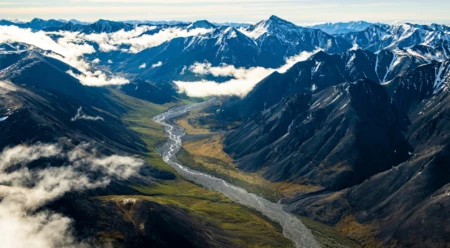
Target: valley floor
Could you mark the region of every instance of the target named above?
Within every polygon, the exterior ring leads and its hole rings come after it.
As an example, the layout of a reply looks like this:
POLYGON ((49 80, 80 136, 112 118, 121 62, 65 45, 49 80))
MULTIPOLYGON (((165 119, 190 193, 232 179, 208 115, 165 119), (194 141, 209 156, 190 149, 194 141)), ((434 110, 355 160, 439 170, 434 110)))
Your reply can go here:
MULTIPOLYGON (((211 131, 210 126, 198 124, 195 119, 206 115, 200 111, 196 111, 179 118, 176 122, 186 130, 187 135, 183 143, 183 149, 178 153, 178 158, 183 164, 196 170, 204 172, 227 181, 248 191, 265 197, 265 198, 275 202, 283 198, 293 197, 298 192, 312 192, 320 190, 320 187, 311 186, 285 182, 273 183, 263 178, 260 173, 247 173, 238 169, 230 156, 223 151, 223 133, 211 131)), ((300 217, 305 225, 311 230, 322 247, 361 247, 359 244, 347 238, 335 228, 320 223, 305 217, 300 217)))

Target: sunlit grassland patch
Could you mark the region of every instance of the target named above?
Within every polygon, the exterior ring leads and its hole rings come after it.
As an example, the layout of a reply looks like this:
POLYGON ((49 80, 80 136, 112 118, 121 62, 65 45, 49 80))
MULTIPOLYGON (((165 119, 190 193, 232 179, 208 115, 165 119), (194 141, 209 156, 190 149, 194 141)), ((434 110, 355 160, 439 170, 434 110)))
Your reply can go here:
POLYGON ((150 187, 135 187, 136 190, 142 193, 142 195, 132 196, 110 196, 101 198, 105 200, 118 202, 122 200, 131 198, 156 202, 160 204, 169 204, 184 208, 212 224, 221 228, 234 237, 232 241, 247 247, 292 247, 292 242, 283 236, 281 226, 267 219, 259 213, 251 209, 242 206, 230 200, 225 196, 219 193, 205 189, 194 184, 183 180, 175 180, 166 182, 150 187))

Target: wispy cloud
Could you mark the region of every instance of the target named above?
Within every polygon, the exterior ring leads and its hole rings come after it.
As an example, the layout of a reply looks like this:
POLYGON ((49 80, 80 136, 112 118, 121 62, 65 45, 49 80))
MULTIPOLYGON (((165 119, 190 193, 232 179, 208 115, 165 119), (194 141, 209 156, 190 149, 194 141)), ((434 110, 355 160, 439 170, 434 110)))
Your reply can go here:
POLYGON ((160 30, 153 34, 145 34, 145 32, 156 29, 155 27, 145 26, 139 26, 130 31, 125 31, 123 30, 109 34, 105 33, 97 34, 88 34, 76 33, 70 36, 65 32, 59 32, 58 34, 65 36, 68 41, 74 42, 84 40, 95 42, 99 45, 101 51, 107 52, 111 51, 118 50, 121 45, 129 45, 130 49, 122 49, 123 52, 137 53, 143 50, 160 45, 165 42, 180 37, 186 37, 199 35, 208 33, 212 31, 211 29, 198 28, 194 29, 168 28, 160 30))
POLYGON ((71 121, 74 122, 78 120, 84 120, 97 121, 99 120, 104 121, 104 119, 102 117, 98 116, 92 117, 94 116, 89 116, 84 114, 82 110, 82 107, 79 107, 75 116, 71 118, 71 121))

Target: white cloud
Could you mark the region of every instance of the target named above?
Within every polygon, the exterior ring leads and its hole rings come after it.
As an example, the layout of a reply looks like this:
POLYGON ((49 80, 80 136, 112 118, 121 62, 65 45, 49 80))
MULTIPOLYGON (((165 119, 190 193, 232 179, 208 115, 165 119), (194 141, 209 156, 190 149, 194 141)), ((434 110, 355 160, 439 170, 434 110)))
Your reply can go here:
POLYGON ((307 52, 303 52, 299 55, 288 58, 283 66, 277 69, 258 67, 248 68, 250 69, 242 68, 236 68, 232 65, 223 65, 218 67, 214 67, 208 63, 196 63, 188 68, 189 70, 200 75, 211 75, 217 77, 222 76, 229 76, 234 78, 230 80, 222 83, 211 81, 184 82, 182 81, 175 81, 175 83, 181 91, 193 97, 200 97, 218 95, 231 95, 244 96, 254 88, 256 84, 269 75, 274 72, 277 71, 281 73, 285 72, 296 63, 308 59, 313 54, 317 52, 317 51, 311 53, 307 52))
MULTIPOLYGON (((94 53, 95 51, 94 47, 85 43, 84 41, 77 37, 77 33, 69 32, 48 33, 41 31, 37 32, 33 32, 29 29, 23 29, 13 26, 0 26, 0 43, 6 43, 17 42, 29 44, 44 50, 52 51, 52 53, 48 53, 44 55, 60 60, 79 70, 83 75, 77 75, 76 78, 80 80, 82 84, 93 86, 102 86, 110 84, 125 84, 130 82, 123 77, 107 77, 104 72, 97 70, 93 70, 92 64, 88 63, 83 57, 82 55, 94 53), (49 34, 57 34, 62 36, 55 41, 49 37, 49 34)), ((73 76, 75 74, 67 72, 73 76)))
POLYGON ((120 85, 127 84, 130 82, 126 79, 121 77, 107 77, 105 73, 101 71, 98 70, 93 72, 89 71, 84 72, 84 74, 76 74, 72 72, 74 71, 68 71, 67 73, 72 76, 76 78, 83 84, 89 86, 97 86, 116 85, 120 85))
POLYGON ((152 68, 156 68, 162 66, 163 65, 162 61, 159 61, 159 62, 152 65, 152 68))
MULTIPOLYGON (((25 248, 30 247, 40 248, 57 247, 89 247, 81 243, 77 243, 72 235, 72 220, 59 214, 43 211, 30 215, 24 214, 20 209, 20 203, 8 202, 2 202, 0 205, 0 237, 3 247, 25 248)), ((0 192, 2 189, 0 185, 0 192)))
POLYGON ((130 157, 119 156, 99 157, 94 156, 89 144, 83 144, 66 153, 61 153, 62 148, 56 145, 48 144, 38 144, 31 146, 22 145, 4 150, 0 155, 0 199, 0 237, 3 246, 23 248, 30 247, 44 248, 51 247, 87 247, 86 244, 77 242, 73 236, 72 227, 73 221, 65 216, 49 211, 39 209, 49 202, 58 198, 71 191, 80 191, 107 186, 113 177, 126 179, 135 174, 144 163, 140 160, 130 157), (4 170, 18 164, 24 165, 38 159, 56 156, 64 157, 68 163, 64 166, 35 169, 29 169, 23 166, 12 172, 4 170), (95 174, 95 181, 91 176, 95 174))
POLYGON ((145 69, 147 65, 145 64, 147 63, 143 63, 143 64, 139 66, 139 69, 145 69))
MULTIPOLYGON (((72 42, 83 40, 94 42, 98 44, 101 51, 106 52, 118 50, 121 45, 129 45, 130 49, 121 49, 122 52, 137 53, 143 50, 160 45, 165 42, 178 37, 186 37, 199 35, 208 33, 212 31, 212 29, 199 28, 190 30, 179 28, 166 28, 159 31, 154 34, 143 34, 146 32, 154 29, 157 27, 147 26, 139 26, 130 31, 121 30, 113 33, 89 34, 75 33, 69 36, 72 42)), ((66 32, 58 32, 57 34, 67 35, 66 32)))
POLYGON ((212 29, 208 29, 200 28, 189 30, 178 28, 168 28, 162 30, 155 34, 151 35, 143 35, 139 37, 132 38, 128 40, 123 40, 123 43, 131 45, 129 52, 133 53, 137 53, 143 50, 160 45, 167 41, 180 37, 184 37, 195 36, 208 33, 212 31, 212 29))
POLYGON ((45 158, 52 157, 57 155, 61 152, 60 148, 54 145, 38 145, 34 146, 18 146, 11 148, 4 149, 0 157, 0 171, 5 169, 12 165, 22 163, 29 163, 36 160, 40 158, 45 158))
POLYGON ((102 117, 98 116, 94 117, 83 114, 82 107, 81 107, 77 110, 77 114, 72 118, 71 119, 72 122, 79 120, 88 120, 95 121, 99 120, 104 121, 104 119, 102 117))

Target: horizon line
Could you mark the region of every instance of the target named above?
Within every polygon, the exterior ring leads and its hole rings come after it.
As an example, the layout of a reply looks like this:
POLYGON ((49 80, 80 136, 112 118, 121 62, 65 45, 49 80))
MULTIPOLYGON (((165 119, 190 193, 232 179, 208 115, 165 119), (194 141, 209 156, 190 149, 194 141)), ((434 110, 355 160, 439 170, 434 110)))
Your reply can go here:
MULTIPOLYGON (((218 21, 210 21, 207 19, 201 18, 196 20, 192 20, 186 21, 187 20, 165 19, 157 19, 153 20, 149 19, 120 19, 100 18, 93 21, 91 20, 85 20, 77 18, 63 19, 65 18, 45 18, 35 17, 33 18, 1 18, 0 20, 4 20, 16 23, 25 23, 30 22, 35 19, 40 19, 46 21, 54 20, 63 22, 67 22, 75 21, 88 24, 91 24, 102 20, 118 22, 169 22, 190 23, 205 20, 211 23, 216 24, 237 24, 254 25, 260 21, 254 22, 226 21, 222 22, 218 21)), ((415 24, 429 25, 431 24, 450 25, 450 20, 446 22, 424 21, 393 20, 388 22, 384 21, 371 21, 360 19, 361 20, 338 21, 307 22, 293 22, 283 18, 277 16, 279 18, 284 20, 295 24, 301 26, 310 26, 326 24, 348 23, 355 22, 364 22, 372 24, 384 24, 388 25, 403 24, 408 24, 406 23, 415 24)), ((269 18, 260 20, 261 21, 268 20, 270 17, 269 18)), ((277 15, 270 15, 275 16, 277 15)))

